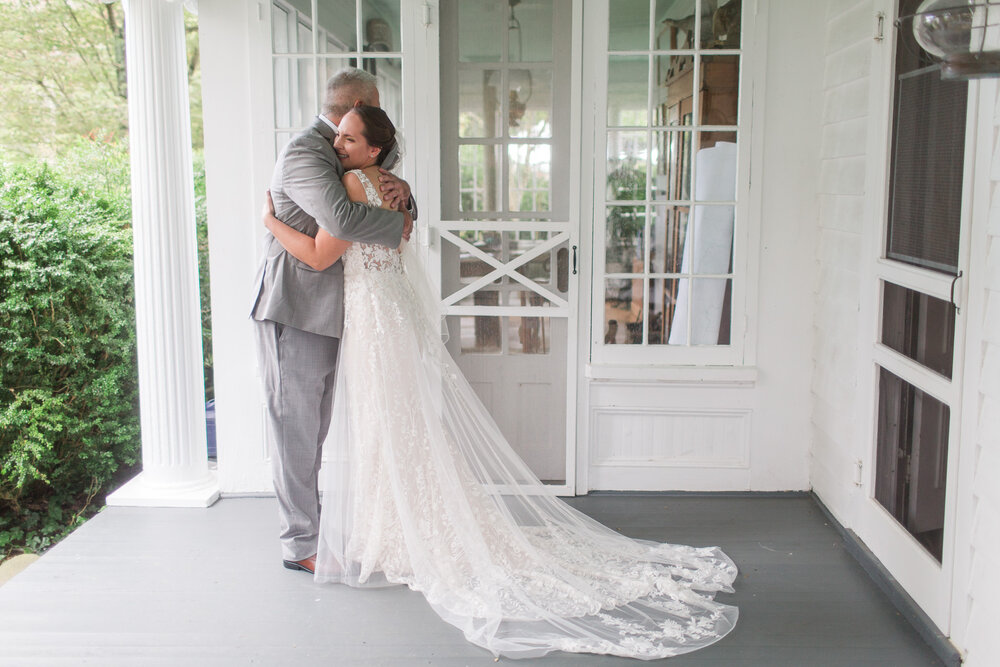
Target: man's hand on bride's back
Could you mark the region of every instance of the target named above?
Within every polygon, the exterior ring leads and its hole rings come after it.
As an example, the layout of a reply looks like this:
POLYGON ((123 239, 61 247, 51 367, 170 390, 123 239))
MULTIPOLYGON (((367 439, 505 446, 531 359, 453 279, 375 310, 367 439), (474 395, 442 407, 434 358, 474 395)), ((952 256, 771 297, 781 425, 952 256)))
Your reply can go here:
POLYGON ((391 208, 398 209, 404 208, 411 195, 410 187, 406 181, 400 179, 390 172, 379 167, 379 186, 381 197, 391 208))

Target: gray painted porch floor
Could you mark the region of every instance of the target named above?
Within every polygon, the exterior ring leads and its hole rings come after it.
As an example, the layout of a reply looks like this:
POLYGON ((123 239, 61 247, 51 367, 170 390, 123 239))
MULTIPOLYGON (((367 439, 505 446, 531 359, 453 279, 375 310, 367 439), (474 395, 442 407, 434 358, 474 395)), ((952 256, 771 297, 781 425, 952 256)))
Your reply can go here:
MULTIPOLYGON (((308 574, 282 569, 276 535, 277 523, 274 499, 225 499, 208 509, 107 508, 0 589, 0 664, 7 665, 472 665, 496 665, 491 654, 467 643, 458 630, 440 620, 418 594, 403 588, 357 590, 342 586, 314 584, 308 574)), ((940 665, 939 660, 845 549, 841 538, 811 497, 641 496, 601 495, 570 500, 582 511, 630 536, 697 545, 721 545, 741 569, 734 594, 719 599, 740 606, 740 622, 728 637, 707 649, 668 660, 670 667, 736 665, 940 665)), ((640 665, 634 660, 558 653, 530 661, 499 660, 531 667, 555 666, 640 665)))

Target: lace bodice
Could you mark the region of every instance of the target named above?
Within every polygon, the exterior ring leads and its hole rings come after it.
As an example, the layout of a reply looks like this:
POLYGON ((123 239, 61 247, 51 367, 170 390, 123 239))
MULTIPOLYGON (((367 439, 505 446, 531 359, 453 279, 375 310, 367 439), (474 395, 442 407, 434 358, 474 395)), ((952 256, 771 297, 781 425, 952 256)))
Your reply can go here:
MULTIPOLYGON (((383 272, 402 273, 402 267, 401 256, 398 250, 377 244, 353 243, 346 251, 343 258, 345 269, 345 276, 349 276, 369 272, 383 272)), ((361 170, 355 169, 348 172, 356 175, 362 183, 368 198, 368 205, 373 208, 380 207, 383 203, 376 188, 365 173, 361 170)))

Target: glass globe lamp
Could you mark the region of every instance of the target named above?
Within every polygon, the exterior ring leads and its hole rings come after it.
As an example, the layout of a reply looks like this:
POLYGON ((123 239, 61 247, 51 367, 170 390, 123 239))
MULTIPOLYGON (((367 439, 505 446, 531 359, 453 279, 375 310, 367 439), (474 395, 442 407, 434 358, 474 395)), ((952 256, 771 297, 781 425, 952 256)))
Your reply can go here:
POLYGON ((918 8, 913 17, 912 30, 917 43, 926 51, 942 60, 942 79, 964 79, 1000 76, 1000 0, 925 0, 918 8))

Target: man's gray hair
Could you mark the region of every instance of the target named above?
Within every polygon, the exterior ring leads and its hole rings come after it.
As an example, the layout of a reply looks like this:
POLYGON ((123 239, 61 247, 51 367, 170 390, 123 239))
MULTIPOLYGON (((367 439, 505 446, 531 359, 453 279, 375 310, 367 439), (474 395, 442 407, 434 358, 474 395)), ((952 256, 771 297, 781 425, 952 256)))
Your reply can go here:
POLYGON ((377 89, 377 80, 375 76, 361 69, 346 67, 339 70, 327 80, 324 102, 322 106, 322 113, 342 116, 348 112, 356 100, 361 100, 366 104, 374 105, 377 89))

